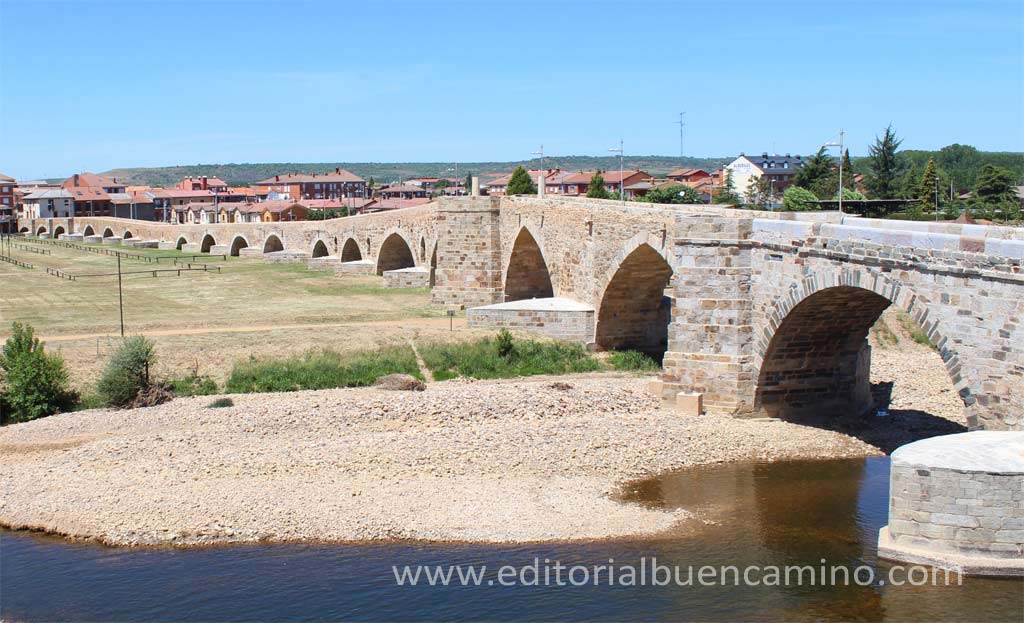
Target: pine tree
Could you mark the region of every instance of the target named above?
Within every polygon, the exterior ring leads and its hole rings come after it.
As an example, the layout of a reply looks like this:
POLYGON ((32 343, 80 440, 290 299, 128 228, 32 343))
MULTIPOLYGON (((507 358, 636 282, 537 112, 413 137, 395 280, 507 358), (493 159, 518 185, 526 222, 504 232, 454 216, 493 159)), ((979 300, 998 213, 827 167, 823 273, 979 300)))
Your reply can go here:
POLYGON ((718 204, 731 204, 735 205, 741 203, 741 199, 737 196, 731 169, 726 168, 723 173, 723 179, 720 191, 714 198, 714 202, 718 204))
POLYGON ((590 180, 586 196, 589 198, 608 199, 612 196, 605 187, 605 182, 603 177, 599 171, 595 172, 590 180))
POLYGON ((528 173, 522 166, 518 166, 514 171, 510 179, 506 189, 506 195, 534 195, 538 192, 534 183, 530 178, 528 173))
POLYGON ((934 159, 929 159, 926 166, 920 183, 918 187, 917 197, 921 207, 922 211, 928 211, 936 209, 936 195, 938 187, 938 174, 934 159))
POLYGON ((856 190, 856 186, 855 173, 849 153, 849 149, 845 149, 842 159, 842 173, 843 179, 842 183, 843 187, 852 190, 856 190))
POLYGON ((890 123, 881 139, 876 137, 874 145, 869 148, 870 156, 870 174, 866 184, 871 197, 875 199, 887 199, 896 198, 899 190, 898 181, 903 166, 897 155, 897 150, 902 142, 896 135, 890 123))
POLYGON ((467 195, 471 193, 472 187, 472 171, 467 172, 465 179, 463 183, 464 184, 462 194, 467 195))
POLYGON ((976 211, 992 216, 998 216, 1000 212, 1004 220, 1019 218, 1020 210, 1020 204, 1014 189, 1014 177, 1012 172, 1008 169, 990 164, 986 164, 978 175, 974 192, 973 203, 976 211))
POLYGON ((817 190, 833 175, 833 159, 826 151, 826 147, 821 147, 817 153, 808 158, 795 174, 793 178, 793 184, 817 193, 817 190))

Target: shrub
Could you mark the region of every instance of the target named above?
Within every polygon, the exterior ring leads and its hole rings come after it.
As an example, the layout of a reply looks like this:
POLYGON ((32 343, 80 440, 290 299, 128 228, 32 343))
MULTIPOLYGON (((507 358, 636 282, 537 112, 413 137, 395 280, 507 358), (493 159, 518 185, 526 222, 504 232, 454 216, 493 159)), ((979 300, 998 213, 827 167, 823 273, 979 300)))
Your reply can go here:
POLYGON ((816 203, 818 197, 808 190, 798 186, 790 185, 783 194, 782 211, 811 211, 820 209, 816 203))
POLYGON ((656 360, 645 354, 638 351, 614 351, 609 354, 608 361, 614 369, 619 370, 641 371, 643 372, 659 370, 661 366, 656 360))
POLYGON ((0 370, 3 382, 0 386, 0 417, 3 421, 22 422, 70 410, 76 405, 77 394, 69 388, 68 376, 62 357, 56 354, 47 354, 42 343, 36 338, 32 327, 16 322, 12 326, 12 335, 5 343, 0 354, 0 370))
POLYGON ((218 387, 216 382, 210 377, 193 372, 188 375, 173 379, 169 383, 171 389, 175 395, 180 397, 210 395, 218 393, 218 387))
POLYGON ((279 392, 373 385, 377 378, 390 374, 403 373, 422 379, 414 352, 409 346, 383 349, 377 351, 344 356, 329 350, 308 352, 302 355, 281 359, 258 360, 253 358, 235 364, 224 388, 229 393, 279 392))
POLYGON ((233 400, 227 397, 223 397, 215 400, 208 404, 206 408, 223 408, 230 407, 234 406, 233 400))
POLYGON ((499 357, 507 359, 515 354, 515 345, 511 334, 507 329, 503 329, 497 334, 496 343, 497 353, 499 357))
POLYGON ((126 407, 132 404, 139 395, 149 389, 151 385, 150 371, 156 362, 155 348, 153 343, 142 336, 127 337, 109 360, 97 385, 97 393, 107 406, 116 407, 126 407))
POLYGON ((512 343, 512 349, 506 356, 502 356, 499 349, 508 347, 508 342, 500 335, 494 339, 485 339, 474 342, 451 344, 427 344, 419 349, 425 363, 438 381, 454 378, 460 376, 482 379, 504 378, 542 374, 559 374, 600 370, 602 365, 586 351, 582 345, 564 342, 540 342, 529 340, 517 340, 512 343))

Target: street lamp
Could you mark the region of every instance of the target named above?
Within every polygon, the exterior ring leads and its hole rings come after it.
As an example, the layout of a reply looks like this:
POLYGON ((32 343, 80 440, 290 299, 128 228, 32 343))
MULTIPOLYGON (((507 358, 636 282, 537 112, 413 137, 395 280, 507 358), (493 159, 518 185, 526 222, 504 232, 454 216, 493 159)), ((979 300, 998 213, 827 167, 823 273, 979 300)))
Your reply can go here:
POLYGON ((839 173, 838 196, 838 203, 840 215, 843 213, 843 153, 844 130, 840 129, 839 136, 839 142, 830 141, 823 144, 822 147, 826 147, 839 146, 839 173))
POLYGON ((620 140, 620 144, 619 148, 609 148, 608 151, 614 153, 618 153, 620 160, 620 198, 623 204, 625 204, 624 187, 624 174, 623 157, 624 151, 622 138, 620 140))

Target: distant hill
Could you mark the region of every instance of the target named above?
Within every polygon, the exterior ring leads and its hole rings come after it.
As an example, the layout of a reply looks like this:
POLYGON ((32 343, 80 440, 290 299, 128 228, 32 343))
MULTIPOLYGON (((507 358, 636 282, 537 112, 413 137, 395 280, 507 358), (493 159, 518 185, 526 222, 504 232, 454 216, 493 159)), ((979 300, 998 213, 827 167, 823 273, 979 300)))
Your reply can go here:
MULTIPOLYGON (((372 177, 378 184, 416 177, 455 176, 446 170, 456 165, 449 162, 371 163, 338 162, 334 163, 273 163, 203 164, 150 168, 119 168, 101 173, 130 185, 169 186, 190 175, 216 176, 233 186, 247 185, 279 174, 292 172, 319 173, 328 172, 340 167, 348 170, 368 180, 372 177)), ((655 156, 631 156, 624 159, 625 169, 639 169, 655 175, 663 175, 680 166, 702 168, 710 170, 719 168, 733 159, 729 157, 713 158, 686 158, 681 161, 678 157, 655 156)), ((619 169, 619 159, 613 156, 596 157, 590 156, 547 156, 544 160, 545 167, 573 171, 619 169)), ((531 168, 541 168, 539 158, 527 161, 458 163, 459 178, 471 172, 475 175, 485 175, 489 173, 510 173, 519 164, 531 168)))

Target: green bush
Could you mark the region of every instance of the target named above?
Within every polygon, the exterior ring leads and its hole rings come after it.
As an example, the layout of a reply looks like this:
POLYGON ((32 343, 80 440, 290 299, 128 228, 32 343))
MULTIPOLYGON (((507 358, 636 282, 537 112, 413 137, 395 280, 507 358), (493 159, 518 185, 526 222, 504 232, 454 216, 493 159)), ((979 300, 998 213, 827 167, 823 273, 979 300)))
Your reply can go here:
POLYGON ((638 371, 644 372, 659 370, 661 366, 656 360, 645 354, 638 351, 612 351, 609 355, 608 360, 612 367, 617 370, 638 371))
POLYGON ((151 387, 150 372, 156 362, 155 347, 153 343, 142 336, 127 337, 109 360, 97 385, 97 393, 106 405, 112 407, 128 407, 138 395, 151 387))
POLYGON ((215 400, 208 404, 206 408, 223 408, 235 406, 231 398, 223 397, 215 400))
POLYGON ((510 334, 506 340, 501 333, 496 339, 485 339, 474 342, 450 344, 428 344, 420 347, 420 353, 425 363, 438 381, 454 378, 459 376, 483 379, 504 378, 543 374, 558 374, 593 371, 601 369, 601 364, 586 351, 582 345, 563 342, 540 342, 529 340, 512 341, 510 334), (502 351, 507 353, 504 357, 502 351))
POLYGON ((378 378, 389 374, 402 373, 411 375, 422 380, 414 352, 408 346, 388 348, 377 351, 344 356, 332 351, 311 351, 299 356, 282 359, 259 360, 252 358, 246 361, 236 363, 225 386, 225 392, 232 393, 280 392, 343 387, 369 386, 378 378))
POLYGON ((798 186, 790 185, 783 194, 782 211, 812 211, 820 209, 816 202, 818 198, 811 192, 798 186))
POLYGON ((210 377, 193 372, 186 376, 173 379, 170 382, 171 389, 176 396, 184 397, 191 396, 201 396, 210 395, 218 393, 218 387, 216 382, 210 377))
POLYGON ((511 333, 506 329, 502 329, 498 334, 496 340, 497 353, 499 357, 507 359, 515 355, 515 345, 511 333))
POLYGON ((32 327, 16 322, 12 326, 12 335, 5 343, 0 356, 0 420, 14 422, 26 421, 73 409, 77 400, 77 394, 70 389, 67 371, 60 355, 46 353, 43 344, 36 338, 32 327))

